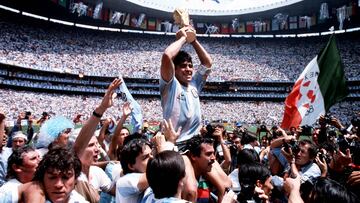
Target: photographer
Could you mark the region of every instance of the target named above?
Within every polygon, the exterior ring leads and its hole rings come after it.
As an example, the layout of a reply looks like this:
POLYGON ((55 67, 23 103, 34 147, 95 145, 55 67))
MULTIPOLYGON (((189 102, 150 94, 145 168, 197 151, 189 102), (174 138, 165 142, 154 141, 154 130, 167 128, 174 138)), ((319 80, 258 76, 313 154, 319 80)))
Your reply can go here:
POLYGON ((23 131, 23 127, 26 126, 27 126, 26 132, 27 138, 27 143, 30 143, 32 139, 34 134, 33 121, 33 117, 31 112, 27 111, 28 112, 22 112, 18 115, 16 123, 9 133, 7 145, 7 147, 11 147, 12 145, 12 138, 14 133, 19 131, 23 131))

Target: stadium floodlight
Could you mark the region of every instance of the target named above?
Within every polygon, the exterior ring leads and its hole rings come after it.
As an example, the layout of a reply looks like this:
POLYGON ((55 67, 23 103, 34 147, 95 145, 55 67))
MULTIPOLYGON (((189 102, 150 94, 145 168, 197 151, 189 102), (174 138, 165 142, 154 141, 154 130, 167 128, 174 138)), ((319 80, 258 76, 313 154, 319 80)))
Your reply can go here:
POLYGON ((165 33, 165 32, 151 31, 144 31, 145 34, 151 34, 160 35, 164 35, 165 33))
POLYGON ((46 21, 50 19, 49 18, 42 16, 26 12, 22 12, 22 15, 35 18, 37 19, 46 20, 46 21))
POLYGON ((211 34, 210 37, 221 38, 228 38, 231 36, 227 34, 211 34))
POLYGON ((253 35, 254 38, 274 38, 274 35, 253 35))
POLYGON ((325 31, 327 32, 322 32, 320 33, 322 36, 327 35, 333 34, 335 32, 333 31, 325 31))
POLYGON ((105 31, 120 32, 121 30, 117 28, 102 27, 99 27, 99 30, 105 31))
POLYGON ((144 32, 140 30, 133 30, 125 29, 121 29, 121 32, 128 33, 140 33, 140 34, 144 32))
POLYGON ((208 37, 208 34, 196 34, 196 36, 203 37, 208 37))
POLYGON ((296 37, 296 34, 283 34, 279 35, 275 35, 276 38, 292 38, 296 37))
POLYGON ((355 27, 357 28, 352 28, 346 29, 346 32, 349 32, 360 31, 360 27, 355 27))
POLYGON ((20 11, 16 9, 11 8, 6 6, 0 5, 0 8, 5 10, 17 13, 20 13, 20 11))
POLYGON ((307 37, 316 36, 320 36, 320 33, 304 33, 302 34, 297 34, 297 37, 307 37))
POLYGON ((336 29, 335 34, 345 33, 345 30, 337 30, 336 29))
POLYGON ((64 21, 56 19, 54 19, 50 18, 49 21, 52 22, 61 24, 70 26, 74 26, 74 23, 72 22, 64 21))
POLYGON ((99 28, 98 27, 89 25, 81 24, 76 23, 75 26, 78 27, 89 29, 91 29, 98 30, 99 28))
POLYGON ((253 36, 251 35, 231 35, 232 37, 239 38, 250 38, 253 36))

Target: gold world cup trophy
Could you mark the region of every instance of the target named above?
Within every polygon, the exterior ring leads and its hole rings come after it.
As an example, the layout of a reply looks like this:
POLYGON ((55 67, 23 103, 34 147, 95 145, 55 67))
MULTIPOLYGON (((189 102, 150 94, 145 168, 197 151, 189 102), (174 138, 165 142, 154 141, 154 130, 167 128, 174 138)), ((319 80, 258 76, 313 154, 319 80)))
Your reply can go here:
POLYGON ((177 8, 173 13, 173 15, 174 23, 178 25, 180 29, 186 27, 187 27, 186 32, 187 37, 186 40, 188 43, 192 43, 196 38, 196 32, 194 28, 190 25, 189 15, 187 11, 188 10, 177 8))

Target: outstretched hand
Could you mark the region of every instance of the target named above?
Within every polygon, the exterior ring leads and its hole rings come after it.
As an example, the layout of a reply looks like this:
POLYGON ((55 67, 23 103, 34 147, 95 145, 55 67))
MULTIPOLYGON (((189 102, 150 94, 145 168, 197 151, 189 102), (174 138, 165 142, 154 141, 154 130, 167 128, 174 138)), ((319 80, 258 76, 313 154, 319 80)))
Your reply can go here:
POLYGON ((180 126, 176 132, 175 130, 171 121, 172 120, 166 121, 164 118, 163 123, 164 133, 166 140, 170 142, 175 143, 180 134, 182 128, 180 126))
POLYGON ((338 172, 343 170, 345 166, 348 166, 351 162, 352 164, 352 159, 350 151, 350 149, 346 149, 346 154, 345 154, 339 150, 334 154, 333 158, 330 163, 330 166, 332 170, 338 171, 338 172))
POLYGON ((131 103, 129 102, 125 102, 123 105, 123 115, 124 117, 128 117, 131 113, 132 112, 131 103))
MULTIPOLYGON (((100 105, 101 110, 105 111, 105 110, 113 105, 113 99, 116 98, 117 94, 116 96, 115 90, 121 85, 122 81, 121 79, 116 78, 109 86, 104 96, 100 105)), ((98 113, 100 113, 99 111, 98 113)))

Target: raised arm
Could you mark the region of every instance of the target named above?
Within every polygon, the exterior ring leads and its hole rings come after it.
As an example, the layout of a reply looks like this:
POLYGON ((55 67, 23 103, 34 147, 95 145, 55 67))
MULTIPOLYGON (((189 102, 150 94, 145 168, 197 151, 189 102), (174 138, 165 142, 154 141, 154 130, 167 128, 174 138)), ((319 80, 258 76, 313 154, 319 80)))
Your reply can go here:
POLYGON ((207 68, 211 68, 212 64, 213 63, 211 58, 207 51, 204 48, 196 38, 191 44, 195 50, 200 60, 201 64, 207 67, 207 68))
POLYGON ((81 130, 76 140, 74 145, 74 149, 78 156, 80 156, 83 152, 87 146, 95 131, 97 126, 100 121, 101 117, 106 110, 113 105, 113 95, 115 91, 120 85, 123 82, 119 79, 115 79, 109 86, 106 92, 100 105, 95 109, 93 113, 84 125, 81 130))
POLYGON ((160 72, 161 74, 161 78, 167 82, 171 80, 173 77, 175 73, 175 67, 173 61, 173 59, 177 54, 180 50, 182 46, 186 43, 186 33, 184 28, 182 28, 176 33, 177 40, 168 46, 165 50, 162 57, 161 64, 160 72))
POLYGON ((131 112, 130 104, 131 103, 127 102, 123 104, 123 114, 119 121, 118 122, 113 135, 111 141, 109 148, 108 155, 109 156, 111 160, 117 160, 117 154, 116 152, 119 144, 118 142, 123 125, 130 114, 131 112))

